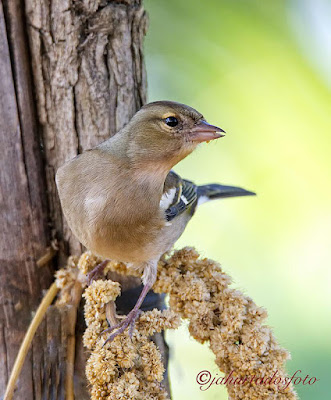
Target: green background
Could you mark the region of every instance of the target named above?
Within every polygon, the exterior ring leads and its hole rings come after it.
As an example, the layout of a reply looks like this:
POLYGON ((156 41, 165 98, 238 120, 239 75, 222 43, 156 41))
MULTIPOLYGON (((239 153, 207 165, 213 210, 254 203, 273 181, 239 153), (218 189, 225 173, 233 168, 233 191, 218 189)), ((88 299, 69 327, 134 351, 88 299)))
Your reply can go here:
MULTIPOLYGON (((258 193, 257 197, 217 201, 201 206, 176 246, 193 245, 204 255, 222 262, 223 269, 234 278, 234 285, 269 310, 268 320, 281 344, 291 352, 292 360, 287 365, 290 374, 300 368, 303 378, 307 373, 320 379, 313 386, 296 386, 302 400, 327 400, 331 381, 330 255, 331 239, 330 136, 331 130, 330 69, 331 1, 314 0, 279 1, 273 0, 166 0, 145 0, 145 6, 151 19, 145 45, 150 100, 168 99, 189 104, 203 113, 207 121, 227 130, 227 137, 201 147, 175 168, 178 173, 200 184, 214 182, 242 186, 258 193)), ((227 399, 226 391, 220 387, 213 387, 203 393, 195 382, 196 374, 202 369, 218 372, 208 347, 194 342, 183 326, 179 331, 167 333, 172 350, 170 370, 174 399, 227 399)))

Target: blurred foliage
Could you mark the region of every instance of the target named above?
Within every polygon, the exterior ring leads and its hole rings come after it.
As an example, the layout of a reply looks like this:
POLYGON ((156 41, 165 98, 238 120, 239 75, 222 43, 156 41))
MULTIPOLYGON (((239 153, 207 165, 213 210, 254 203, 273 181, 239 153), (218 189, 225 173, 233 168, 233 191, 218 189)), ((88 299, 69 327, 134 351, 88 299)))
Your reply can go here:
MULTIPOLYGON (((241 186, 257 192, 257 197, 215 201, 200 208, 176 246, 193 245, 204 255, 218 260, 234 279, 234 285, 269 310, 269 322, 281 344, 291 351, 293 360, 288 363, 289 372, 302 371, 302 375, 316 376, 320 380, 312 386, 296 386, 302 400, 328 399, 331 354, 330 337, 331 331, 330 260, 331 234, 330 139, 331 125, 330 88, 324 73, 323 58, 315 59, 314 46, 319 45, 319 55, 323 54, 323 33, 328 36, 331 31, 315 30, 331 8, 328 0, 277 1, 249 0, 166 0, 146 0, 145 4, 150 16, 150 26, 145 45, 150 95, 149 100, 168 99, 186 103, 201 111, 208 121, 225 129, 227 137, 203 146, 175 168, 177 172, 198 183, 218 182, 241 186)), ((183 329, 168 336, 173 350, 171 373, 174 399, 227 399, 226 392, 217 386, 201 393, 195 380, 196 374, 205 368, 218 373, 208 348, 198 344, 183 329)))

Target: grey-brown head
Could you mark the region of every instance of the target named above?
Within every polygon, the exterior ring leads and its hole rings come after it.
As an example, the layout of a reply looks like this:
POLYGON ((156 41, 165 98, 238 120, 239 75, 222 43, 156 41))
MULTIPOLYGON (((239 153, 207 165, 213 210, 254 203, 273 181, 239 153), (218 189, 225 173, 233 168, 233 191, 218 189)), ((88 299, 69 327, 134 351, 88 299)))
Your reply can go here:
POLYGON ((169 161, 170 168, 194 150, 199 143, 219 138, 224 136, 224 131, 218 127, 208 124, 201 113, 186 105, 169 101, 157 101, 145 105, 136 113, 129 123, 124 129, 130 136, 130 154, 136 159, 154 162, 159 161, 169 161))

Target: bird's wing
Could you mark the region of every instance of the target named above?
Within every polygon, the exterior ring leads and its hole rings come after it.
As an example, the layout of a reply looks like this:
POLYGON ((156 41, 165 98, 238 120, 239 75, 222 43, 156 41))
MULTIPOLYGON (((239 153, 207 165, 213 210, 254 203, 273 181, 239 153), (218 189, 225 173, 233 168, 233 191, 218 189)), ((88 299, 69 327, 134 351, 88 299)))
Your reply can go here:
POLYGON ((207 201, 221 198, 245 196, 255 195, 255 193, 239 187, 221 185, 219 184, 213 184, 198 186, 188 180, 183 179, 173 171, 170 171, 165 181, 163 193, 160 203, 160 208, 164 210, 166 220, 169 221, 187 211, 192 216, 195 211, 197 206, 207 201))
POLYGON ((165 181, 163 194, 160 203, 160 207, 165 210, 165 217, 167 221, 170 221, 179 215, 188 210, 192 215, 196 207, 198 198, 197 193, 197 186, 193 182, 183 179, 173 171, 170 171, 165 181))

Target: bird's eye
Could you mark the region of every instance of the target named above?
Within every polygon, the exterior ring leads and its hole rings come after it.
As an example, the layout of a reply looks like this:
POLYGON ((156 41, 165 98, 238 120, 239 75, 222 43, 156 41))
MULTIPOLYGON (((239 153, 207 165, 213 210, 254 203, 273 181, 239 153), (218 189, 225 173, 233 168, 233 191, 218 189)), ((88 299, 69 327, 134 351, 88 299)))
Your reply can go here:
POLYGON ((177 126, 178 124, 178 120, 177 118, 173 116, 170 116, 166 118, 165 117, 164 121, 168 126, 173 127, 177 126))

